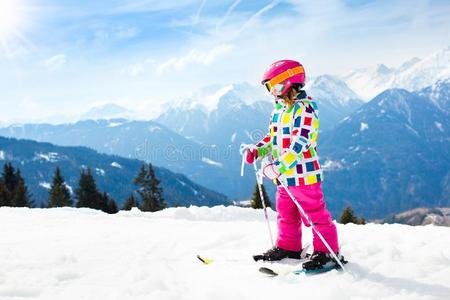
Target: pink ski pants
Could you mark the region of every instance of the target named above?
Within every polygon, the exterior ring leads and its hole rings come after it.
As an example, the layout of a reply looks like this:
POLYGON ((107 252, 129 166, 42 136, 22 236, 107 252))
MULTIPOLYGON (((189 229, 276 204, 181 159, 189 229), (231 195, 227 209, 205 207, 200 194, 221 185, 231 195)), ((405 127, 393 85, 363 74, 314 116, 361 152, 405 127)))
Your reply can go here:
MULTIPOLYGON (((302 186, 292 186, 288 187, 293 195, 314 224, 316 229, 321 233, 332 249, 336 253, 339 247, 336 227, 332 220, 330 213, 326 208, 320 182, 315 184, 302 186)), ((278 228, 277 247, 287 250, 294 251, 298 251, 302 249, 302 220, 305 225, 309 225, 305 218, 301 215, 298 209, 284 188, 279 185, 276 195, 276 208, 278 213, 277 220, 278 228)), ((314 251, 329 252, 326 247, 313 230, 313 241, 314 251)))

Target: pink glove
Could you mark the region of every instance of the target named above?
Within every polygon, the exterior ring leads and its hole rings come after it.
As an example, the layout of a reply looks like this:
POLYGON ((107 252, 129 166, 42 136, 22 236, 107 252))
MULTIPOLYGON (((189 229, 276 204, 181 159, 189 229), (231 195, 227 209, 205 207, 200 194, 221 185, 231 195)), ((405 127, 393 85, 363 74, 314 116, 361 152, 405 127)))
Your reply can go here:
POLYGON ((273 163, 269 163, 271 164, 267 164, 262 167, 262 175, 267 178, 271 180, 273 180, 277 178, 281 175, 276 168, 275 164, 273 163))
POLYGON ((257 148, 248 148, 246 152, 246 158, 245 158, 247 163, 249 164, 253 164, 253 163, 258 157, 258 152, 257 148))

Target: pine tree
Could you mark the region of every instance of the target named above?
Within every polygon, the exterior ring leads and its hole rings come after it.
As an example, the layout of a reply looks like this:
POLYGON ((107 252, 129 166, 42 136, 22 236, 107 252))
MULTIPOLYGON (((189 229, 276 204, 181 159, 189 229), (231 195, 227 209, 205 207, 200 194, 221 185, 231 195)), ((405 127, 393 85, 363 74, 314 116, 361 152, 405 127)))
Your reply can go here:
POLYGON ((125 202, 122 208, 122 210, 130 211, 133 207, 139 207, 139 204, 135 198, 133 194, 130 194, 130 195, 125 202))
POLYGON ((0 179, 0 206, 12 206, 12 202, 10 193, 7 188, 3 181, 3 179, 0 179))
POLYGON ((141 210, 153 212, 161 210, 166 208, 166 204, 162 195, 162 189, 159 185, 161 181, 156 178, 152 164, 144 165, 146 164, 142 165, 138 175, 133 182, 139 186, 138 192, 141 197, 142 201, 141 210))
POLYGON ((6 187, 12 195, 18 183, 18 178, 17 178, 15 169, 12 165, 11 163, 8 163, 4 165, 2 176, 3 181, 6 187))
POLYGON ((31 199, 31 195, 28 190, 28 188, 25 183, 25 181, 21 174, 20 169, 15 170, 11 165, 7 168, 13 173, 12 177, 10 174, 8 175, 12 190, 9 192, 12 197, 11 202, 12 206, 19 207, 34 207, 34 203, 31 199))
MULTIPOLYGON (((255 188, 251 201, 251 207, 255 209, 262 209, 263 207, 262 203, 258 186, 256 183, 255 188)), ((272 206, 271 202, 267 193, 264 185, 261 185, 262 190, 264 199, 265 199, 265 203, 266 207, 271 208, 272 208, 272 206)))
MULTIPOLYGON (((79 187, 75 191, 76 196, 77 200, 76 207, 85 207, 95 209, 101 209, 100 200, 101 195, 97 188, 94 178, 90 169, 91 168, 81 170, 79 182, 79 187)), ((103 206, 106 207, 106 205, 103 206)))
POLYGON ((95 208, 102 211, 106 213, 110 212, 109 211, 108 203, 109 203, 110 199, 109 195, 106 192, 100 193, 100 191, 97 197, 97 203, 96 203, 94 208, 95 208))
POLYGON ((16 207, 34 207, 34 204, 28 191, 28 189, 24 181, 20 176, 20 180, 19 179, 18 183, 14 192, 13 205, 16 207))
POLYGON ((72 202, 70 192, 65 183, 64 179, 61 174, 60 168, 58 166, 55 171, 55 176, 54 174, 53 182, 49 191, 48 207, 58 207, 71 206, 72 202))
POLYGON ((366 224, 366 222, 364 218, 358 218, 355 214, 351 206, 346 206, 348 207, 345 207, 341 215, 340 220, 339 222, 343 224, 353 223, 356 224, 366 224))
POLYGON ((107 213, 112 214, 116 214, 118 212, 118 208, 116 202, 115 203, 114 199, 110 198, 108 202, 108 209, 107 213))

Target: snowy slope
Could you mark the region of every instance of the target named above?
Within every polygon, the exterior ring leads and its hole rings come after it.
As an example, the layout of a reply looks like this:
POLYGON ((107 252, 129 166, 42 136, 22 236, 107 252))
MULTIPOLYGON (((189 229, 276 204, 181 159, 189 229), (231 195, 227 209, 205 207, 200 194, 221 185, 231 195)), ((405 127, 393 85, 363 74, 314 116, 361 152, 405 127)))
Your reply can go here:
POLYGON ((450 46, 421 59, 414 58, 404 63, 398 68, 389 68, 382 64, 378 65, 351 71, 345 74, 341 77, 347 84, 353 90, 364 99, 369 100, 386 89, 395 88, 403 88, 411 91, 415 91, 432 85, 438 81, 450 78, 450 46))
MULTIPOLYGON (((249 299, 334 299, 447 299, 450 294, 450 253, 450 229, 432 226, 416 227, 401 225, 338 225, 343 252, 351 262, 347 267, 354 275, 335 272, 315 276, 294 276, 267 278, 258 273, 259 264, 252 261, 251 255, 269 247, 261 211, 234 207, 192 208, 167 209, 159 213, 123 212, 118 215, 109 215, 86 209, 22 209, 0 208, 1 241, 0 246, 0 299, 7 299, 147 299, 189 299, 196 300, 249 299), (198 253, 217 259, 212 265, 202 265, 195 257, 198 253)), ((311 238, 310 232, 305 229, 305 241, 311 238)), ((275 227, 275 215, 271 213, 272 226, 275 227)))

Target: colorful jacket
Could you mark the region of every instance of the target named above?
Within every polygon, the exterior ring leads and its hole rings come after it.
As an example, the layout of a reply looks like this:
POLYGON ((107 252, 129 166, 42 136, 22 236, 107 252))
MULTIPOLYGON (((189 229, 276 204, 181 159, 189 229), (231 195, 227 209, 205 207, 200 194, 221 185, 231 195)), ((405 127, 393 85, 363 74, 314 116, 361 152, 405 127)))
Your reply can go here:
MULTIPOLYGON (((256 146, 258 150, 258 157, 261 158, 267 155, 271 155, 277 169, 282 176, 280 178, 289 186, 308 185, 323 181, 323 177, 318 155, 317 150, 317 142, 319 123, 318 109, 316 102, 303 91, 296 96, 295 104, 289 108, 278 101, 271 115, 271 119, 269 127, 269 132, 256 146)), ((280 184, 277 180, 275 184, 280 184)))

